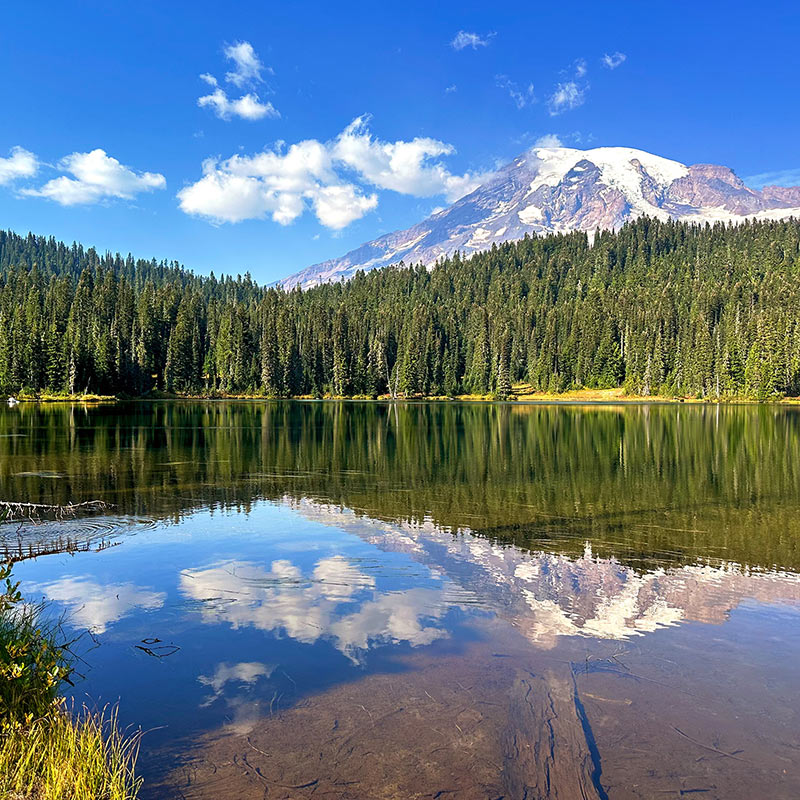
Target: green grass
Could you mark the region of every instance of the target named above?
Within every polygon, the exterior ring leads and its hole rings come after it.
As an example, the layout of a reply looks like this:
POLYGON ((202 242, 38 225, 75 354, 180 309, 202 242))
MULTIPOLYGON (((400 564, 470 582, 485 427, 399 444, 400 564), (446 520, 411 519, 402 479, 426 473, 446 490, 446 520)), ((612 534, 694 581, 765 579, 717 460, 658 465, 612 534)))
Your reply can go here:
POLYGON ((45 606, 24 603, 17 583, 12 582, 10 565, 0 564, 0 800, 134 800, 141 784, 134 771, 140 735, 127 736, 120 732, 116 710, 103 714, 95 714, 84 708, 77 714, 70 713, 59 695, 60 686, 69 679, 71 668, 69 648, 58 644, 60 633, 58 626, 47 621, 45 606))
POLYGON ((135 800, 141 783, 134 771, 139 742, 138 734, 130 737, 120 732, 116 710, 107 715, 91 713, 85 709, 76 716, 61 707, 28 724, 8 725, 0 728, 0 797, 4 800, 117 800, 135 800))
POLYGON ((44 615, 44 607, 23 602, 18 583, 12 582, 10 565, 0 565, 0 726, 29 722, 46 715, 56 707, 59 687, 69 676, 70 666, 68 653, 57 645, 58 630, 56 625, 47 622, 44 615))
POLYGON ((77 393, 73 394, 65 393, 56 393, 44 391, 38 391, 27 389, 22 389, 16 396, 17 400, 24 401, 49 402, 80 402, 84 403, 105 402, 112 402, 117 400, 116 395, 101 395, 90 393, 77 393))

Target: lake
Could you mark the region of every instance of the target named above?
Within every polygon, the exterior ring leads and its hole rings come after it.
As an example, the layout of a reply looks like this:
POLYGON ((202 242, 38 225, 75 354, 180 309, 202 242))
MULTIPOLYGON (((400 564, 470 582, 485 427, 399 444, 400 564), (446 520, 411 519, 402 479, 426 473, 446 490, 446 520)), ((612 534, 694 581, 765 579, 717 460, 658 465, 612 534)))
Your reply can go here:
POLYGON ((108 509, 64 520, 12 521, 0 526, 0 547, 19 560, 14 571, 28 597, 50 602, 81 658, 70 697, 94 707, 118 703, 123 724, 145 729, 139 765, 146 782, 142 798, 160 798, 488 798, 798 798, 800 790, 800 409, 775 406, 549 404, 242 402, 142 402, 96 406, 23 404, 0 410, 0 500, 55 504, 102 500, 108 509))

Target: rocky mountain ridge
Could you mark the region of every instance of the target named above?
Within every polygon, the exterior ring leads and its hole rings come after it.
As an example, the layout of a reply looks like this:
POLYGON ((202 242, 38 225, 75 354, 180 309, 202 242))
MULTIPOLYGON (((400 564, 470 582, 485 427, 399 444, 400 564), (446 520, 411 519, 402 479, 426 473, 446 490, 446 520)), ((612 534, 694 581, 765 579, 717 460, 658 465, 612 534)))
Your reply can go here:
POLYGON ((492 244, 517 239, 529 234, 620 228, 626 221, 645 215, 700 223, 724 221, 738 222, 748 218, 773 219, 800 216, 800 187, 766 186, 759 190, 748 187, 729 167, 711 164, 688 165, 623 146, 588 149, 534 147, 495 173, 488 181, 450 206, 407 229, 386 234, 338 258, 310 266, 280 282, 286 289, 349 279, 359 270, 369 270, 401 262, 431 264, 458 251, 465 255, 490 248, 492 244))

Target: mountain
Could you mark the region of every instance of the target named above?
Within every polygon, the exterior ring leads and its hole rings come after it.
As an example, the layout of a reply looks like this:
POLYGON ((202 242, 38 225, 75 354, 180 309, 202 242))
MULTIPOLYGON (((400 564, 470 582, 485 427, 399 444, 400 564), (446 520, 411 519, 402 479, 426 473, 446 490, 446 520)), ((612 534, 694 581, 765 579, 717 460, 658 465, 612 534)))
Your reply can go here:
POLYGON ((709 164, 686 165, 639 150, 621 147, 605 147, 586 150, 534 147, 495 173, 486 183, 444 210, 407 229, 389 233, 339 257, 309 267, 281 281, 284 288, 303 287, 347 279, 360 270, 369 270, 400 262, 430 264, 457 251, 465 255, 490 248, 492 244, 521 238, 526 234, 619 228, 624 222, 644 215, 698 222, 740 221, 746 218, 776 219, 800 215, 800 187, 767 186, 760 190, 751 189, 728 167, 709 164))

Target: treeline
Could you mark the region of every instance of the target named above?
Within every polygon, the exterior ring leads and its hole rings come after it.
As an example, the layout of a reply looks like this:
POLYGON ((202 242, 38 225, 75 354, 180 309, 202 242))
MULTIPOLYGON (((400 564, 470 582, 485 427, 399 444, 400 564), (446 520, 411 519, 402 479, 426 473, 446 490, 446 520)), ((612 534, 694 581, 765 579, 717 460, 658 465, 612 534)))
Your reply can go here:
POLYGON ((525 381, 535 389, 556 392, 572 388, 625 386, 630 393, 718 397, 745 396, 759 399, 800 394, 800 223, 771 221, 709 226, 641 219, 616 232, 599 232, 592 243, 584 233, 561 234, 504 244, 463 261, 457 254, 431 269, 401 266, 358 275, 349 282, 289 292, 257 286, 250 277, 198 277, 174 263, 134 260, 63 245, 51 239, 0 232, 0 390, 142 394, 155 388, 184 393, 214 392, 296 396, 511 394, 512 384, 525 381))

